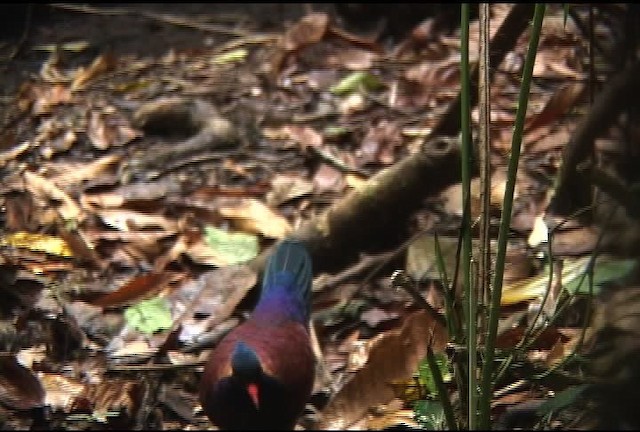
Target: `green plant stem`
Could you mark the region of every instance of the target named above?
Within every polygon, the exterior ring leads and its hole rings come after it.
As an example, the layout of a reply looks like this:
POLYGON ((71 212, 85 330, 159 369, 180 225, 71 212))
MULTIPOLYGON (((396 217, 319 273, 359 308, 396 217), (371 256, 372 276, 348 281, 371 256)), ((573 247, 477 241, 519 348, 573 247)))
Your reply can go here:
POLYGON ((445 305, 445 314, 447 329, 449 337, 457 343, 459 343, 460 339, 459 321, 457 311, 455 310, 454 293, 454 289, 450 286, 445 264, 440 245, 439 238, 436 231, 434 235, 435 252, 437 265, 443 287, 443 294, 445 305))
POLYGON ((467 362, 468 368, 468 430, 475 430, 477 421, 477 374, 476 370, 477 360, 477 326, 476 309, 477 295, 475 291, 475 286, 471 281, 471 227, 470 200, 471 166, 473 159, 470 122, 471 100, 470 93, 471 89, 469 59, 469 17, 470 5, 464 2, 461 6, 461 131, 462 138, 461 155, 462 190, 464 207, 462 226, 463 235, 462 254, 462 268, 463 284, 465 291, 465 303, 466 337, 468 358, 467 362))
POLYGON ((479 6, 480 53, 478 67, 479 117, 478 156, 480 168, 480 197, 481 207, 479 229, 479 238, 480 242, 479 261, 478 295, 482 310, 478 317, 478 329, 486 328, 487 312, 485 307, 489 302, 491 267, 490 205, 491 183, 491 164, 490 113, 491 113, 489 59, 490 45, 490 31, 489 27, 490 15, 490 5, 482 2, 479 6))
POLYGON ((480 401, 480 419, 479 426, 483 429, 490 429, 490 403, 494 385, 493 376, 495 353, 495 347, 500 309, 507 240, 510 226, 513 203, 513 196, 524 128, 524 124, 532 75, 544 14, 546 8, 545 4, 535 4, 534 16, 528 51, 526 57, 523 71, 522 84, 520 90, 508 170, 508 176, 505 189, 501 221, 499 231, 494 280, 492 286, 490 310, 485 355, 482 371, 482 381, 481 385, 482 397, 480 401))
POLYGON ((454 413, 448 393, 444 383, 440 369, 437 363, 431 346, 427 346, 427 361, 435 384, 438 392, 440 403, 441 401, 447 425, 449 430, 458 430, 454 413))

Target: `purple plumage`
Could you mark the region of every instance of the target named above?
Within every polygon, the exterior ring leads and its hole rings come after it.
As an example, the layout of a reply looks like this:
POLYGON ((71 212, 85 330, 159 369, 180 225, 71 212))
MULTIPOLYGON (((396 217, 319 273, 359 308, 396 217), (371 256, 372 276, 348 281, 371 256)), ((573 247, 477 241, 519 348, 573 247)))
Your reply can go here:
POLYGON ((286 240, 277 246, 265 269, 260 299, 251 317, 227 335, 214 350, 205 367, 200 389, 200 400, 203 408, 212 422, 222 429, 293 429, 312 391, 315 369, 315 359, 311 348, 308 329, 312 275, 311 260, 302 243, 294 240, 286 240))

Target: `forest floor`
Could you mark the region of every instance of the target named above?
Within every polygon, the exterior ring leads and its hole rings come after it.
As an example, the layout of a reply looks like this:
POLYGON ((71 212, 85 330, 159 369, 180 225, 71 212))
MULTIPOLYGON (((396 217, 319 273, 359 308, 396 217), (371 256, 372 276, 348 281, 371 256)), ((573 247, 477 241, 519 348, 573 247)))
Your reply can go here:
MULTIPOLYGON (((429 182, 416 187, 409 210, 358 208, 349 198, 380 182, 380 174, 420 155, 460 91, 460 31, 442 29, 428 16, 415 30, 384 37, 347 31, 330 4, 186 4, 53 5, 47 16, 38 15, 20 38, 6 39, 1 45, 3 80, 0 108, 0 202, 2 209, 0 261, 0 428, 118 429, 122 428, 211 429, 196 397, 203 362, 217 341, 246 317, 255 302, 261 263, 273 242, 293 234, 308 241, 314 260, 313 326, 320 363, 313 397, 299 425, 305 428, 443 427, 443 418, 422 360, 430 347, 449 368, 448 335, 438 318, 444 306, 434 251, 434 231, 438 231, 446 263, 454 261, 462 204, 459 170, 433 166, 429 182), (348 220, 352 213, 370 230, 351 244, 327 234, 321 246, 308 221, 321 220, 328 210, 348 220), (391 281, 395 269, 412 279, 411 288, 391 281)), ((588 107, 587 39, 558 6, 547 11, 535 64, 513 214, 498 347, 511 350, 537 319, 537 309, 550 318, 568 295, 573 300, 589 291, 580 279, 590 265, 589 257, 565 259, 561 283, 545 304, 548 268, 540 257, 547 247, 546 213, 564 149, 588 107)), ((524 31, 497 70, 491 86, 491 211, 500 214, 523 63, 530 36, 524 31)), ((550 320, 518 361, 538 372, 562 365, 583 344, 585 312, 550 320)), ((538 407, 558 392, 577 389, 576 383, 535 381, 513 374, 501 382, 491 409, 497 425, 521 424, 505 414, 528 403, 538 407)), ((571 230, 557 233, 556 255, 587 255, 596 245, 597 229, 570 224, 571 230)), ((601 265, 599 284, 631 271, 630 261, 607 257, 601 265)), ((509 4, 492 5, 491 31, 495 33, 512 9, 509 4)), ((478 22, 471 22, 471 61, 478 59, 478 22)), ((480 211, 479 186, 473 180, 471 212, 475 219, 480 211)), ((614 139, 601 137, 599 146, 613 145, 614 139)), ((447 379, 447 387, 455 397, 455 380, 447 379)), ((477 125, 478 108, 471 115, 477 125)))

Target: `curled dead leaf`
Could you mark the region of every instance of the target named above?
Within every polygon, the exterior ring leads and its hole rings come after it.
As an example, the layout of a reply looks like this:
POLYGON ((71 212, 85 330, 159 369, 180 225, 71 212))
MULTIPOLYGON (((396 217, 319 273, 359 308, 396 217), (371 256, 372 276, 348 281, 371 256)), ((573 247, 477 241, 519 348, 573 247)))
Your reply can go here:
POLYGON ((586 87, 585 82, 575 81, 564 85, 557 90, 538 114, 527 120, 525 127, 525 133, 529 133, 535 129, 548 124, 556 120, 568 112, 574 105, 583 93, 586 87))
POLYGON ((251 198, 244 198, 237 200, 225 200, 220 206, 218 210, 223 217, 232 219, 236 227, 242 231, 263 235, 270 238, 281 239, 285 237, 292 231, 292 227, 284 217, 273 210, 257 199, 251 198))
POLYGON ((443 351, 447 338, 444 328, 438 324, 424 311, 417 311, 408 316, 401 328, 384 333, 371 340, 368 360, 365 366, 350 377, 329 403, 322 413, 323 419, 314 426, 318 429, 343 429, 362 417, 370 407, 387 402, 395 398, 391 383, 396 381, 409 379, 416 372, 419 362, 425 357, 429 344, 435 352, 443 351))
POLYGON ((90 81, 114 68, 116 61, 115 56, 107 54, 102 54, 95 58, 93 62, 86 68, 82 67, 77 70, 71 86, 71 91, 83 90, 90 81))
POLYGON ((327 32, 329 21, 329 16, 325 13, 311 13, 303 18, 285 33, 282 43, 284 50, 289 52, 297 50, 305 46, 321 41, 327 32))

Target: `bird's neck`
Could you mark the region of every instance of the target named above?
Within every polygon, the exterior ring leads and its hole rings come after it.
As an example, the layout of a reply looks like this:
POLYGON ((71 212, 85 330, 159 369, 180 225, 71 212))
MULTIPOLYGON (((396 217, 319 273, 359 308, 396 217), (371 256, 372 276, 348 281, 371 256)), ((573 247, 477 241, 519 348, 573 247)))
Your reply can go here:
POLYGON ((293 282, 286 278, 277 280, 277 282, 264 287, 259 301, 253 313, 254 318, 267 324, 271 323, 278 324, 284 321, 294 321, 302 323, 306 326, 308 319, 308 307, 305 303, 304 296, 293 282))

